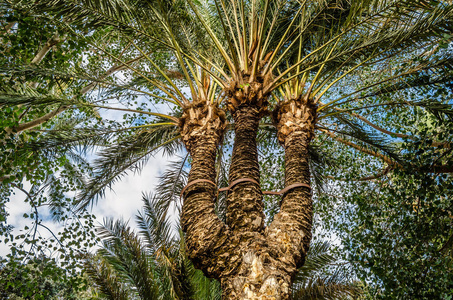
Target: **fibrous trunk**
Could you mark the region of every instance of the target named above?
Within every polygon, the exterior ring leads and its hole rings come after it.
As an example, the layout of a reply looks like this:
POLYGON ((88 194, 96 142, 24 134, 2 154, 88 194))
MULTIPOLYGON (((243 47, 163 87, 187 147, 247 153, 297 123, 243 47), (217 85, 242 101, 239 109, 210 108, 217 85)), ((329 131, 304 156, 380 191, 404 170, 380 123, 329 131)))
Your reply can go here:
MULTIPOLYGON (((273 222, 268 228, 264 228, 264 216, 261 190, 259 186, 259 170, 256 139, 259 122, 263 112, 261 108, 244 102, 231 111, 235 122, 235 140, 229 178, 230 184, 238 179, 252 179, 236 184, 229 192, 227 198, 227 219, 225 225, 214 213, 215 186, 200 182, 187 188, 183 207, 182 222, 187 241, 189 255, 197 267, 202 269, 206 275, 219 279, 222 285, 224 299, 290 299, 292 279, 303 263, 311 237, 312 206, 310 189, 305 186, 299 186, 288 191, 283 197, 280 211, 275 217, 273 222)), ((283 103, 274 114, 280 141, 285 148, 285 187, 297 183, 310 184, 310 178, 308 159, 308 145, 313 136, 313 129, 315 118, 315 107, 306 101, 294 100, 283 103)), ((184 140, 193 160, 189 182, 199 179, 215 180, 215 153, 219 138, 213 138, 209 132, 205 132, 184 140)), ((192 127, 191 132, 199 132, 192 127)))
MULTIPOLYGON (((201 269, 210 277, 219 277, 223 267, 212 257, 218 257, 229 237, 229 229, 216 215, 214 209, 214 203, 216 192, 216 186, 207 182, 199 182, 188 187, 185 191, 181 219, 182 230, 186 233, 186 243, 189 257, 197 268, 201 269)), ((217 147, 221 140, 226 124, 224 113, 216 107, 201 103, 186 108, 181 119, 180 127, 184 143, 192 158, 192 163, 188 181, 189 184, 199 179, 215 182, 215 160, 217 147)))
POLYGON ((238 109, 232 114, 235 122, 235 139, 232 158, 232 162, 230 167, 229 180, 231 183, 239 179, 252 179, 258 183, 244 181, 234 186, 229 192, 227 199, 227 224, 232 230, 240 232, 262 232, 264 224, 264 218, 262 198, 262 193, 259 186, 260 178, 256 138, 259 122, 259 111, 253 107, 245 106, 238 109))

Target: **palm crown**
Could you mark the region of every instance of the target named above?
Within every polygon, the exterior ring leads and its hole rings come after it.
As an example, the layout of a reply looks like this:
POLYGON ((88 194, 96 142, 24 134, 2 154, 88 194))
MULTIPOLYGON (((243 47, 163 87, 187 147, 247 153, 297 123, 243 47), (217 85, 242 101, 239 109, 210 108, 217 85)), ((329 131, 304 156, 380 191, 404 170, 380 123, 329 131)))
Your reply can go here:
MULTIPOLYGON (((255 96, 265 102, 259 105, 266 110, 268 101, 274 104, 293 99, 310 99, 317 107, 317 135, 326 134, 332 138, 380 158, 389 164, 394 164, 396 157, 370 129, 376 129, 383 134, 394 133, 359 115, 360 111, 378 114, 381 107, 396 106, 422 106, 431 109, 444 109, 437 101, 381 101, 376 96, 402 89, 450 81, 448 52, 429 53, 427 49, 437 46, 442 34, 451 31, 451 8, 444 3, 397 1, 344 2, 340 1, 305 1, 290 3, 283 1, 218 1, 205 3, 152 1, 128 2, 105 1, 101 2, 54 1, 51 5, 37 1, 29 8, 33 11, 55 11, 57 15, 46 15, 50 22, 57 22, 60 16, 64 16, 66 29, 89 45, 91 50, 112 63, 102 75, 86 73, 76 68, 70 74, 54 73, 56 80, 78 79, 79 83, 87 82, 81 91, 65 88, 42 94, 29 88, 4 89, 4 105, 31 105, 50 108, 57 107, 42 119, 37 119, 18 125, 14 129, 20 132, 40 125, 67 109, 110 109, 156 117, 152 123, 129 127, 135 138, 127 137, 126 144, 134 140, 145 145, 148 152, 142 152, 132 144, 123 151, 124 157, 116 157, 114 169, 108 169, 110 176, 103 185, 107 184, 124 170, 138 163, 146 154, 162 145, 169 145, 178 139, 178 117, 181 109, 199 102, 235 106, 238 98, 255 96), (102 104, 102 97, 90 100, 78 101, 69 93, 86 94, 91 88, 101 89, 105 98, 114 95, 146 96, 152 101, 162 101, 171 105, 165 114, 156 110, 131 109, 126 97, 120 98, 124 105, 114 107, 102 104), (340 89, 342 82, 360 77, 363 70, 383 68, 389 71, 367 79, 366 84, 340 89), (108 50, 110 44, 96 40, 106 37, 105 27, 117 36, 116 44, 125 48, 121 52, 108 50), (125 84, 109 76, 119 71, 128 72, 133 78, 125 84), (75 26, 85 22, 84 27, 98 30, 86 34, 75 26), (189 96, 185 93, 186 86, 190 91, 189 96)), ((50 71, 36 67, 32 69, 15 69, 13 75, 28 72, 49 81, 42 73, 50 71)), ((9 3, 14 10, 28 5, 19 1, 9 3)), ((91 135, 78 130, 79 134, 71 143, 91 135)), ((92 193, 87 193, 87 200, 103 189, 93 187, 92 193)), ((114 147, 116 151, 124 149, 125 144, 114 147)), ((107 158, 100 165, 111 159, 106 152, 107 158)))

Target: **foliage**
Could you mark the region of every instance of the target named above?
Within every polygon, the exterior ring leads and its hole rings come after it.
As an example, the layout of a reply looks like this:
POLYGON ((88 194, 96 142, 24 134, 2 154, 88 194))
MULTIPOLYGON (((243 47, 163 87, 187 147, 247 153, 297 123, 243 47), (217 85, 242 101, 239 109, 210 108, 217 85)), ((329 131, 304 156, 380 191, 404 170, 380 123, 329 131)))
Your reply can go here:
POLYGON ((3 100, 13 101, 15 105, 0 104, 0 184, 0 206, 3 214, 0 220, 0 234, 4 243, 11 249, 9 260, 26 260, 35 256, 57 256, 62 262, 75 259, 75 254, 83 249, 93 245, 94 232, 90 232, 94 218, 86 211, 77 216, 72 209, 72 198, 68 194, 84 185, 83 175, 91 171, 86 159, 75 150, 61 144, 51 144, 50 140, 55 138, 54 132, 70 130, 87 120, 89 116, 81 112, 77 117, 63 115, 64 120, 55 118, 46 122, 34 122, 60 108, 59 104, 42 105, 35 103, 32 107, 21 104, 24 98, 38 100, 44 93, 53 96, 68 96, 69 87, 77 89, 78 85, 70 80, 63 81, 49 73, 37 73, 36 69, 38 65, 44 69, 70 70, 81 62, 83 49, 87 45, 82 41, 78 40, 59 24, 50 24, 45 16, 37 16, 29 11, 13 7, 9 1, 0 4, 3 26, 8 29, 1 35, 0 84, 3 100), (15 229, 9 224, 7 209, 11 195, 18 199, 23 198, 30 207, 23 212, 24 227, 15 229), (67 226, 60 232, 53 232, 49 227, 50 219, 67 226), (28 125, 30 130, 21 130, 23 124, 28 125))
POLYGON ((90 289, 87 290, 87 280, 80 276, 75 277, 69 275, 60 267, 56 264, 55 260, 42 257, 36 257, 23 264, 10 260, 5 264, 0 266, 0 297, 3 299, 12 299, 16 300, 23 299, 93 299, 97 299, 90 289))
POLYGON ((348 262, 343 262, 330 252, 331 246, 329 242, 319 240, 311 244, 307 257, 305 265, 300 269, 294 281, 293 290, 293 296, 295 300, 310 299, 346 299, 350 298, 355 299, 362 295, 363 291, 358 285, 358 281, 353 280, 354 276, 348 266, 348 262))
POLYGON ((451 124, 447 115, 438 116, 419 110, 407 113, 406 123, 401 124, 409 134, 398 146, 407 160, 413 162, 409 165, 374 171, 377 176, 363 176, 363 163, 366 159, 354 153, 342 152, 342 157, 337 157, 336 163, 343 163, 350 168, 348 181, 338 181, 330 186, 329 192, 320 197, 319 209, 328 227, 335 230, 343 242, 342 254, 345 259, 351 262, 360 278, 367 282, 373 282, 373 298, 392 299, 402 299, 406 298, 427 299, 448 298, 451 294, 451 270, 453 261, 451 256, 452 214, 452 201, 453 184, 451 175, 436 172, 433 166, 439 162, 446 168, 450 168, 451 154, 450 142, 452 137, 451 124), (341 213, 334 218, 327 216, 332 207, 342 207, 341 213))
MULTIPOLYGON (((162 149, 169 155, 180 154, 178 119, 183 109, 199 101, 211 102, 226 108, 231 90, 246 93, 258 77, 270 110, 280 102, 299 97, 314 99, 318 106, 317 135, 311 146, 311 165, 317 187, 315 204, 322 220, 339 231, 354 262, 360 262, 362 267, 358 272, 367 280, 374 280, 383 297, 432 296, 448 288, 449 274, 424 290, 415 274, 420 263, 427 263, 430 279, 436 278, 449 268, 448 256, 429 256, 450 243, 449 203, 451 176, 437 173, 451 173, 451 110, 452 54, 448 47, 453 26, 452 5, 442 1, 181 1, 127 1, 111 0, 31 1, 7 0, 1 6, 4 26, 17 22, 2 38, 0 98, 0 174, 4 203, 14 189, 26 193, 33 209, 49 203, 69 217, 74 208, 65 195, 70 191, 78 191, 77 208, 83 211, 126 173, 139 171, 150 156, 162 149), (381 231, 389 227, 404 245, 422 245, 411 249, 392 270, 393 277, 383 271, 387 266, 375 255, 392 254, 396 239, 382 240, 381 231), (34 54, 56 36, 65 41, 52 46, 51 58, 33 64, 34 54), (97 150, 93 170, 84 157, 90 149, 97 150), (118 111, 123 120, 109 119, 106 112, 118 111), (24 189, 25 181, 31 182, 31 190, 24 189), (369 258, 363 259, 363 251, 368 251, 369 258), (372 250, 368 241, 376 241, 372 250)), ((143 258, 147 254, 139 239, 123 222, 105 224, 111 232, 105 235, 116 269, 106 266, 100 272, 112 274, 126 268, 114 255, 134 259, 121 251, 128 249, 143 258)), ((260 145, 267 175, 277 177, 282 160, 270 117, 262 119, 260 145)), ((128 283, 111 293, 121 295, 130 288, 139 294, 145 292, 131 287, 146 279, 146 292, 163 293, 151 280, 164 267, 141 259, 138 266, 147 270, 130 269, 124 278, 128 283), (146 271, 141 279, 133 272, 146 271)), ((165 204, 177 201, 173 189, 181 189, 180 172, 173 172, 165 204)), ((279 208, 278 201, 267 199, 266 206, 270 221, 279 208)), ((227 164, 220 162, 218 185, 225 185, 227 164)), ((264 186, 270 189, 281 188, 281 181, 264 180, 264 186)), ((221 156, 229 153, 231 140, 226 137, 221 156)), ((1 223, 6 239, 11 240, 10 227, 1 223)), ((24 237, 33 245, 35 238, 31 232, 24 237)), ((172 259, 182 264, 183 258, 173 253, 172 259)), ((35 227, 42 223, 34 212, 35 227)), ((223 205, 219 200, 217 210, 221 216, 223 205)), ((8 213, 3 208, 1 222, 8 213)))

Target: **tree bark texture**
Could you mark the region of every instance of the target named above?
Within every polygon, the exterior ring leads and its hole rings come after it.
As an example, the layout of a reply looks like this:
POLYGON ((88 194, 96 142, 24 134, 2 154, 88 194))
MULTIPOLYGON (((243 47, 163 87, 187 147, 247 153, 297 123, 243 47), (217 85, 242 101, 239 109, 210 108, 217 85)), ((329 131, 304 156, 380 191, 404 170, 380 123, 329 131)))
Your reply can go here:
MULTIPOLYGON (((260 179, 256 137, 260 118, 259 111, 252 106, 244 106, 239 108, 232 114, 235 122, 235 138, 233 150, 232 161, 229 172, 229 180, 230 184, 236 180, 246 178, 252 179, 259 183, 260 179)), ((252 232, 262 232, 264 228, 264 215, 263 210, 262 193, 259 185, 252 182, 241 182, 233 187, 229 192, 227 198, 227 224, 233 231, 252 232)))
MULTIPOLYGON (((197 268, 201 269, 209 277, 218 278, 225 267, 220 258, 230 236, 229 229, 215 214, 214 207, 215 196, 217 191, 216 186, 206 182, 199 182, 188 187, 185 191, 181 219, 182 230, 186 233, 186 243, 189 257, 197 268)), ((192 163, 188 183, 201 179, 208 180, 215 182, 215 162, 217 147, 221 140, 226 124, 223 112, 212 106, 200 103, 193 106, 186 108, 180 121, 180 128, 184 144, 192 158, 192 163)))
MULTIPOLYGON (((311 140, 314 136, 314 128, 316 120, 316 106, 311 99, 304 98, 300 98, 283 102, 274 112, 274 122, 277 128, 279 141, 285 147, 285 187, 295 183, 304 183, 310 185, 310 177, 308 147, 311 140)), ((305 258, 311 238, 312 214, 312 205, 311 190, 306 187, 298 187, 287 192, 283 197, 280 211, 274 218, 266 233, 267 237, 277 242, 279 249, 282 253, 287 253, 288 261, 291 261, 291 268, 299 268, 304 264, 305 258)))
MULTIPOLYGON (((312 206, 310 189, 306 187, 298 187, 290 190, 283 197, 281 209, 270 226, 265 229, 261 188, 258 184, 251 182, 241 182, 231 189, 227 197, 227 220, 225 225, 214 213, 215 188, 211 183, 199 182, 190 186, 186 189, 181 223, 186 235, 188 253, 197 268, 202 269, 206 275, 220 280, 223 291, 223 299, 246 299, 250 300, 291 299, 291 285, 298 268, 303 264, 311 237, 312 206)), ((309 183, 308 144, 313 136, 316 108, 302 101, 286 102, 276 110, 275 118, 280 140, 285 148, 286 171, 285 186, 295 183, 309 183)), ((216 118, 208 117, 209 109, 196 107, 191 111, 186 109, 181 120, 181 131, 184 142, 193 159, 192 167, 189 177, 189 183, 197 179, 215 180, 215 162, 216 148, 221 138, 220 131, 207 124, 214 124, 216 118)), ((230 168, 230 183, 238 179, 249 178, 259 182, 259 171, 256 136, 263 109, 249 104, 236 106, 232 113, 235 124, 235 138, 232 161, 230 168)))

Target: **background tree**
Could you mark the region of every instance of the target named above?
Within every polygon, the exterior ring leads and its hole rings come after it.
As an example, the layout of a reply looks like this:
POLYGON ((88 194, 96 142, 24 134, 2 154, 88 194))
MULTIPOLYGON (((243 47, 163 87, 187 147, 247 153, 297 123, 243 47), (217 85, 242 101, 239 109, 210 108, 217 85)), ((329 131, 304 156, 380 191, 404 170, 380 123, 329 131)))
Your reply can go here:
POLYGON ((355 166, 349 162, 358 159, 357 155, 343 153, 342 159, 352 168, 352 175, 348 176, 346 182, 340 183, 338 187, 333 186, 320 200, 320 210, 326 212, 324 221, 342 237, 346 253, 345 258, 352 262, 360 277, 375 283, 375 298, 408 298, 426 299, 442 297, 448 298, 451 292, 451 268, 452 264, 451 249, 451 194, 452 190, 451 175, 442 174, 431 169, 435 163, 440 162, 447 168, 451 159, 451 150, 449 146, 451 139, 450 126, 451 122, 448 117, 442 114, 437 117, 432 114, 417 110, 407 115, 407 123, 399 125, 407 127, 407 131, 416 141, 401 142, 401 147, 413 163, 406 169, 375 171, 376 175, 364 176, 361 166, 355 166), (331 205, 343 207, 343 212, 335 218, 329 218, 327 212, 331 210, 331 205), (444 144, 444 147, 435 147, 436 143, 444 144))
POLYGON ((15 300, 26 299, 98 299, 95 294, 93 289, 87 287, 87 279, 80 276, 71 276, 55 262, 55 260, 44 257, 35 257, 24 264, 17 264, 14 260, 10 261, 5 264, 0 265, 0 274, 2 279, 0 282, 0 296, 4 299, 11 299, 15 300))
MULTIPOLYGON (((2 32, 0 47, 1 54, 0 89, 2 93, 0 136, 0 234, 5 247, 10 248, 10 253, 0 256, 0 262, 3 266, 0 281, 4 293, 24 298, 31 297, 39 298, 58 297, 59 288, 68 288, 67 298, 74 293, 68 290, 77 287, 79 283, 73 285, 69 281, 78 277, 80 272, 79 254, 95 244, 94 225, 94 216, 84 210, 76 214, 74 210, 75 201, 69 194, 83 185, 83 175, 92 171, 84 157, 66 145, 52 142, 55 132, 72 129, 88 122, 93 116, 92 112, 78 110, 78 115, 64 114, 65 109, 58 103, 52 102, 52 98, 60 94, 74 94, 74 90, 79 90, 78 84, 70 80, 63 82, 45 70, 54 69, 71 70, 81 62, 84 43, 62 26, 48 22, 49 16, 38 16, 28 10, 14 6, 9 2, 1 2, 0 7, 1 21, 5 28, 2 32), (10 203, 10 197, 22 198, 29 205, 22 213, 22 226, 14 227, 8 217, 8 208, 17 203, 10 203), (50 104, 39 102, 43 98, 50 100, 50 104), (38 276, 48 276, 49 280, 39 280, 38 276), (44 267, 45 273, 39 275, 40 270, 34 269, 44 267), (61 230, 54 230, 53 220, 61 230), (27 105, 25 101, 34 101, 32 105, 27 105)), ((82 94, 93 88, 94 84, 89 87, 81 90, 82 94)))

